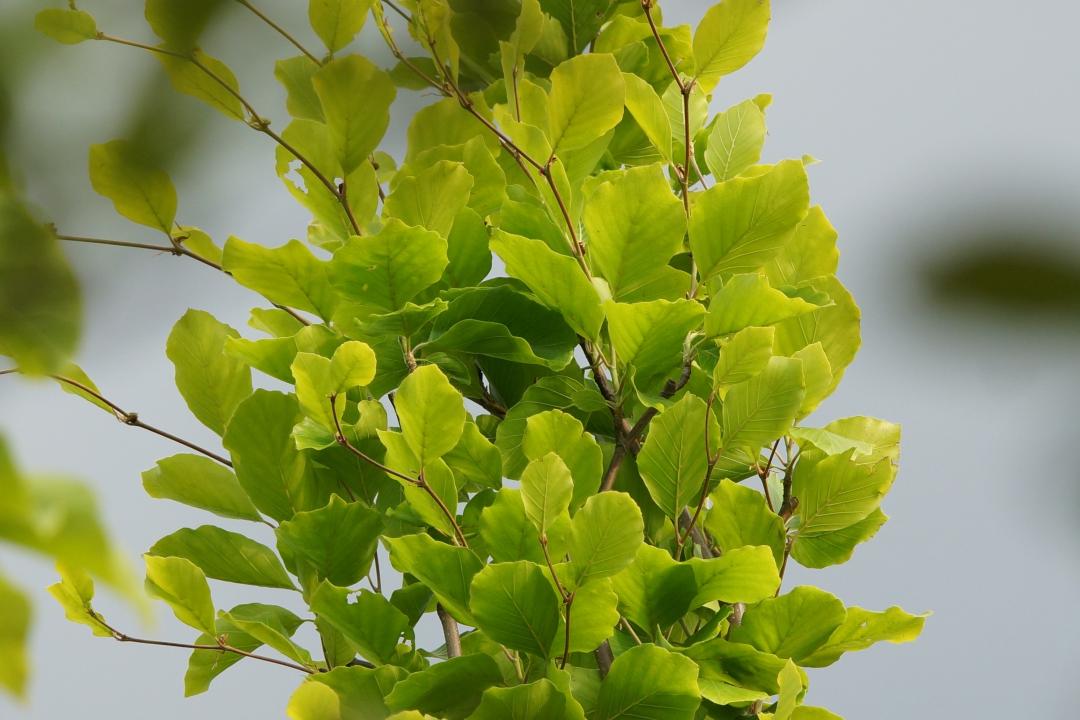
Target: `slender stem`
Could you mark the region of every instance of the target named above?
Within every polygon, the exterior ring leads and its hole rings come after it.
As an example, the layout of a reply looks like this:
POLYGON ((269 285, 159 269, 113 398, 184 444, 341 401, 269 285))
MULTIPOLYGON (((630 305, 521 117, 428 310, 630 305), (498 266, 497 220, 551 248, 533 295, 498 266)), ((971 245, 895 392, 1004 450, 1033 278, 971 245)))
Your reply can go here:
POLYGON ((337 443, 362 460, 386 473, 423 490, 437 505, 442 513, 446 516, 452 527, 457 544, 463 547, 468 547, 467 541, 455 515, 441 498, 424 478, 422 472, 419 477, 415 478, 389 467, 375 459, 352 444, 344 434, 335 406, 336 394, 329 397, 330 407, 335 427, 335 438, 337 443))
POLYGON ((248 658, 293 669, 308 674, 315 674, 314 669, 288 661, 247 652, 227 644, 222 637, 216 645, 182 643, 141 638, 131 636, 116 630, 106 623, 98 615, 98 621, 112 633, 113 639, 119 642, 126 643, 195 650, 226 652, 248 658))
POLYGON ((658 44, 670 72, 680 90, 683 91, 685 86, 659 33, 659 30, 652 15, 652 10, 655 4, 655 0, 641 0, 641 5, 644 13, 653 35, 658 44))
MULTIPOLYGON (((184 446, 229 467, 233 467, 231 461, 203 447, 140 420, 137 413, 128 411, 109 399, 93 388, 77 380, 60 375, 48 375, 51 379, 76 389, 108 407, 119 421, 126 425, 140 428, 184 446)), ((20 370, 16 368, 0 371, 0 376, 12 374, 21 374, 20 370)))
MULTIPOLYGON (((640 446, 639 441, 651 421, 659 412, 656 408, 650 406, 626 434, 624 439, 625 447, 621 453, 618 449, 623 445, 617 445, 601 485, 601 491, 611 490, 616 479, 619 467, 625 456, 626 452, 636 454, 640 446)), ((678 380, 668 380, 660 396, 665 399, 671 398, 689 381, 692 365, 688 358, 684 363, 683 369, 678 380)))
POLYGON ((65 241, 92 244, 143 249, 168 253, 181 256, 182 252, 173 245, 159 245, 113 240, 66 235, 56 234, 57 239, 65 241))
MULTIPOLYGON (((173 238, 170 246, 146 244, 132 242, 56 234, 59 240, 108 246, 150 250, 161 252, 166 252, 174 256, 190 258, 227 275, 232 276, 222 265, 191 251, 183 246, 180 239, 173 238)), ((276 303, 270 303, 275 307, 287 313, 303 325, 307 326, 312 323, 292 308, 276 303)))
POLYGON ((169 56, 190 62, 215 82, 240 103, 250 116, 248 123, 250 127, 268 136, 289 152, 300 162, 311 171, 318 181, 325 186, 343 207, 355 233, 360 235, 360 229, 340 189, 329 179, 305 156, 279 135, 269 128, 269 124, 243 96, 227 82, 209 68, 196 57, 137 42, 99 33, 96 39, 137 48, 153 53, 169 56))
POLYGON ((436 606, 437 614, 441 622, 446 643, 448 660, 462 655, 462 649, 460 635, 460 631, 457 622, 445 609, 441 603, 436 606))
POLYGON ((296 38, 262 12, 248 0, 236 0, 249 10, 299 50, 304 55, 317 65, 322 65, 321 61, 304 47, 296 38))
POLYGON ((552 577, 560 596, 564 602, 570 597, 570 593, 565 588, 560 581, 557 575, 550 557, 548 546, 548 541, 545 533, 540 535, 540 542, 545 560, 552 577))
POLYGON ((569 659, 570 651, 571 629, 572 608, 574 599, 574 594, 570 593, 564 601, 564 625, 565 629, 564 642, 564 651, 559 664, 560 669, 564 669, 569 659))
POLYGON ((769 492, 768 483, 768 476, 771 470, 773 461, 775 458, 780 441, 779 437, 773 445, 765 467, 758 469, 758 474, 760 478, 767 505, 772 512, 776 512, 769 492))
POLYGON ((632 638, 637 646, 643 644, 640 638, 634 630, 631 624, 627 621, 625 617, 620 616, 619 623, 623 628, 632 638))
POLYGON ((400 7, 390 0, 382 0, 383 4, 384 4, 397 14, 410 23, 412 22, 412 17, 406 12, 400 8, 400 7))

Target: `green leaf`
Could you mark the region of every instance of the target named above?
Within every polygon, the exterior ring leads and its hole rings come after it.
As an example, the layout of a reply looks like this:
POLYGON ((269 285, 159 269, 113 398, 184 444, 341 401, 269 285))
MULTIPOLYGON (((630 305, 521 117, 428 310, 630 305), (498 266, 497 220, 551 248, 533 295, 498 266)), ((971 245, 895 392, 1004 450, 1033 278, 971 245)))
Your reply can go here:
POLYGON ((493 443, 484 436, 474 422, 466 422, 461 438, 455 447, 442 458, 447 464, 453 473, 458 485, 463 486, 467 483, 496 488, 502 484, 502 462, 500 453, 493 443))
POLYGON ((693 608, 713 601, 732 603, 741 602, 750 603, 774 596, 780 584, 779 573, 770 548, 763 546, 735 548, 719 557, 710 559, 692 558, 685 563, 693 569, 698 583, 698 591, 692 603, 693 608))
POLYGON ((104 144, 91 146, 89 153, 89 173, 92 186, 97 193, 112 201, 117 212, 131 221, 159 230, 170 236, 176 215, 177 203, 176 191, 167 173, 148 164, 146 158, 137 146, 121 139, 104 144))
POLYGON ((356 646, 362 656, 373 663, 383 664, 392 661, 400 636, 410 628, 409 619, 381 595, 365 590, 359 590, 352 599, 353 592, 323 581, 311 598, 311 609, 345 636, 347 640, 356 646))
POLYGON ((700 703, 700 692, 697 682, 698 667, 692 660, 654 645, 648 644, 634 647, 619 655, 612 664, 609 672, 601 686, 594 717, 598 720, 613 720, 617 718, 639 718, 643 720, 693 720, 700 703))
POLYGON ((271 549, 243 535, 227 531, 217 527, 204 525, 194 529, 184 528, 160 539, 149 549, 148 554, 154 556, 183 558, 194 564, 210 578, 241 584, 272 588, 295 589, 277 557, 271 549))
POLYGON ((897 607, 892 607, 882 612, 870 611, 854 606, 848 608, 844 621, 829 637, 826 643, 808 657, 803 658, 801 664, 807 667, 823 667, 833 664, 843 653, 863 650, 878 642, 904 643, 914 641, 921 632, 928 614, 912 615, 897 607))
POLYGON ((553 155, 584 147, 616 126, 623 116, 625 94, 623 76, 613 56, 605 54, 590 54, 575 57, 560 64, 551 74, 551 91, 548 98, 549 138, 553 155))
POLYGON ((262 390, 258 390, 238 406, 223 438, 224 444, 231 454, 237 478, 241 486, 258 509, 275 520, 281 521, 290 519, 298 509, 306 509, 305 489, 312 483, 310 470, 304 457, 297 449, 292 437, 292 429, 302 418, 296 398, 290 395, 262 390))
POLYGON ((490 656, 482 654, 471 654, 436 664, 427 669, 412 674, 396 684, 387 697, 387 705, 393 712, 412 709, 448 720, 461 720, 469 716, 480 703, 482 694, 486 689, 502 683, 502 676, 496 663, 490 656))
POLYGON ((239 98, 239 84, 235 75, 230 68, 221 61, 204 53, 198 49, 191 51, 191 59, 162 54, 154 54, 164 68, 174 89, 178 92, 198 99, 231 119, 244 122, 246 118, 246 110, 239 98), (213 76, 209 74, 201 68, 206 68, 213 76))
MULTIPOLYGON (((615 634, 620 617, 618 606, 619 598, 613 590, 612 581, 609 577, 575 589, 571 613, 570 649, 572 653, 577 652, 591 653, 615 634)), ((565 620, 560 616, 559 626, 552 649, 552 657, 560 656, 565 647, 565 620)), ((565 566, 561 565, 556 566, 557 572, 565 566)))
POLYGON ((776 354, 791 355, 815 343, 820 342, 831 367, 833 378, 826 394, 837 386, 845 370, 854 358, 860 345, 860 331, 861 313, 849 292, 833 276, 814 280, 813 288, 826 292, 833 301, 831 305, 781 323, 776 326, 775 348, 776 354))
POLYGON ((725 0, 708 9, 698 26, 693 37, 693 52, 697 68, 697 81, 707 91, 712 91, 721 77, 736 71, 748 63, 762 49, 767 34, 771 11, 770 0, 725 0))
POLYGON ((324 122, 324 117, 321 102, 314 89, 312 79, 321 66, 305 55, 301 55, 276 61, 274 73, 275 77, 287 92, 286 107, 292 117, 324 122))
POLYGON ((807 213, 809 205, 808 182, 803 164, 795 159, 780 163, 763 175, 747 178, 739 178, 715 185, 695 197, 689 228, 690 245, 703 279, 718 276, 725 279, 735 274, 756 271, 772 259, 791 237, 807 213))
POLYGON ((798 535, 813 536, 844 529, 864 519, 877 508, 893 481, 894 469, 890 461, 885 458, 870 467, 852 461, 853 450, 842 454, 819 458, 804 456, 796 466, 792 481, 792 494, 800 500, 796 513, 799 520, 798 535))
POLYGON ((546 308, 525 292, 503 285, 472 288, 453 297, 445 311, 437 317, 432 326, 430 340, 417 346, 416 352, 462 352, 530 364, 543 364, 554 369, 561 369, 571 361, 578 338, 557 312, 546 308))
POLYGON ((769 508, 763 494, 723 478, 711 496, 712 504, 705 518, 704 527, 723 554, 740 547, 765 545, 771 548, 776 564, 780 565, 783 558, 786 537, 783 519, 769 508))
POLYGON ((550 680, 542 679, 532 683, 506 688, 493 687, 484 692, 479 707, 469 716, 469 720, 532 720, 537 717, 546 720, 570 720, 584 717, 577 703, 566 693, 558 689, 550 680))
POLYGON ((508 648, 548 658, 559 622, 559 599, 540 566, 526 561, 488 565, 473 578, 470 593, 470 606, 479 628, 492 639, 508 648))
POLYGON ((186 54, 194 48, 199 38, 214 16, 224 5, 223 0, 147 0, 145 7, 145 17, 153 32, 173 51, 186 54))
POLYGON ((721 345, 719 356, 713 372, 713 386, 721 399, 725 398, 728 391, 731 387, 747 381, 752 377, 765 369, 772 355, 775 332, 773 327, 748 327, 736 334, 721 345))
POLYGON ((409 446, 423 465, 446 454, 456 446, 463 433, 466 415, 462 397, 436 365, 428 365, 417 369, 401 384, 395 397, 395 405, 402 427, 402 432, 409 446))
POLYGON ((399 680, 408 673, 400 667, 386 666, 372 669, 355 667, 336 667, 329 672, 311 675, 297 690, 290 701, 287 713, 292 720, 357 720, 369 718, 378 719, 389 717, 390 712, 385 703, 385 697, 399 680))
POLYGON ((569 570, 575 585, 581 586, 592 580, 615 575, 632 562, 643 539, 643 522, 639 507, 628 494, 620 492, 606 492, 589 498, 573 518, 569 552, 571 559, 569 570))
POLYGON ((226 338, 240 336, 234 329, 218 321, 211 314, 198 310, 189 310, 174 326, 167 340, 166 354, 175 366, 175 379, 177 387, 193 414, 206 426, 221 436, 237 406, 252 393, 251 373, 249 368, 225 352, 226 338))
MULTIPOLYGON (((312 80, 315 91, 319 98, 335 149, 335 153, 346 176, 366 162, 380 142, 389 124, 389 109, 396 95, 396 88, 388 75, 361 55, 351 55, 330 61, 315 74, 312 80)), ((359 192, 370 192, 370 188, 360 188, 359 192)), ((313 4, 323 4, 316 0, 313 4)))
POLYGON ((64 609, 66 620, 89 627, 96 637, 113 637, 113 633, 104 623, 92 606, 94 595, 94 583, 89 574, 79 568, 59 562, 57 569, 60 575, 60 582, 48 587, 48 591, 64 609))
POLYGON ((799 669, 790 659, 778 675, 778 683, 779 687, 778 700, 772 720, 791 720, 798 701, 798 697, 804 689, 799 669))
POLYGON ((286 610, 275 606, 258 604, 248 604, 235 607, 227 613, 222 613, 221 619, 224 623, 233 625, 240 631, 306 667, 312 667, 313 663, 309 652, 295 643, 291 638, 299 624, 299 619, 286 610))
POLYGON ((878 507, 865 518, 841 530, 809 536, 796 535, 790 556, 805 567, 818 569, 846 562, 850 559, 857 545, 872 538, 889 518, 878 507))
POLYGON ((351 43, 356 34, 361 30, 372 4, 372 0, 310 0, 308 12, 310 24, 330 53, 335 53, 351 43))
POLYGON ((672 257, 681 251, 686 230, 686 220, 681 202, 675 197, 658 164, 617 172, 613 179, 600 185, 589 198, 584 210, 583 221, 587 233, 590 263, 608 281, 613 299, 622 302, 629 302, 661 298, 673 300, 685 295, 690 279, 688 274, 667 265, 672 257))
POLYGON ((527 466, 521 478, 521 494, 526 515, 542 535, 546 535, 547 531, 557 519, 568 513, 574 486, 570 470, 557 453, 550 452, 527 466))
POLYGON ((759 161, 766 136, 765 114, 757 98, 742 102, 717 115, 712 129, 709 135, 707 148, 705 154, 706 163, 718 182, 726 181, 736 177, 759 161))
POLYGON ((353 388, 367 386, 374 380, 376 372, 376 355, 369 345, 358 341, 348 341, 337 347, 330 359, 317 354, 304 352, 297 352, 289 369, 296 384, 296 393, 302 409, 311 418, 330 431, 336 431, 335 417, 340 421, 346 402, 345 393, 353 388), (332 411, 330 397, 334 398, 332 411))
POLYGON ((688 335, 700 327, 704 309, 696 301, 681 299, 676 301, 660 300, 626 304, 609 302, 605 304, 610 336, 619 362, 625 364, 633 373, 635 387, 642 392, 657 394, 667 377, 681 367, 688 335))
POLYGON ((581 422, 569 414, 556 410, 551 410, 527 417, 521 448, 528 461, 536 461, 551 453, 558 455, 569 469, 574 485, 570 507, 575 510, 590 496, 598 490, 603 466, 602 451, 595 439, 585 431, 581 422))
MULTIPOLYGON (((250 604, 234 607, 230 612, 218 618, 217 625, 218 632, 227 636, 229 645, 245 652, 253 652, 263 645, 262 641, 243 631, 229 618, 234 617, 251 620, 256 617, 262 617, 267 624, 281 629, 285 637, 290 637, 299 628, 303 621, 289 610, 271 605, 250 604)), ((243 659, 240 655, 215 650, 195 650, 190 654, 185 679, 185 696, 192 696, 206 692, 215 678, 243 659)), ((218 637, 203 634, 195 642, 200 645, 217 645, 218 637)))
POLYGON ((443 237, 449 236, 457 215, 465 207, 475 180, 461 162, 441 161, 413 176, 406 177, 399 182, 383 204, 384 216, 396 218, 408 225, 422 227, 436 232, 443 237))
POLYGON ((11 356, 23 373, 44 374, 59 371, 77 346, 81 313, 78 284, 58 245, 54 234, 38 223, 24 206, 0 188, 0 354, 11 356))
POLYGON ((765 277, 756 273, 733 275, 710 299, 710 309, 705 321, 706 335, 712 337, 734 333, 749 327, 761 327, 774 325, 790 318, 797 317, 817 310, 820 306, 801 297, 789 295, 771 287, 765 277))
POLYGON ((672 136, 671 123, 661 98, 649 83, 637 75, 623 72, 626 108, 642 130, 649 141, 659 152, 663 159, 668 160, 672 159, 672 136))
MULTIPOLYGON (((873 447, 870 443, 852 438, 848 438, 822 428, 795 427, 788 433, 791 437, 799 441, 800 446, 812 446, 829 455, 841 454, 853 450, 853 458, 870 455, 873 451, 873 447)), ((812 347, 820 347, 819 344, 812 347)))
POLYGON ((856 416, 836 420, 825 426, 824 430, 859 443, 859 448, 869 445, 870 451, 866 454, 860 452, 854 455, 852 459, 864 464, 874 464, 887 457, 894 465, 899 461, 901 426, 880 419, 861 416, 856 416))
POLYGON ((379 535, 383 528, 383 520, 379 513, 358 503, 347 503, 334 495, 327 506, 320 509, 298 513, 290 520, 281 523, 276 531, 279 552, 289 568, 302 577, 301 568, 308 567, 320 578, 340 587, 347 587, 358 582, 366 576, 376 553, 379 535))
POLYGON ((619 610, 626 618, 651 635, 656 627, 666 629, 685 615, 691 608, 692 601, 697 594, 697 580, 693 569, 689 564, 675 562, 668 551, 643 543, 638 549, 634 562, 611 579, 613 589, 618 596, 619 610))
MULTIPOLYGON (((491 504, 482 510, 478 526, 480 543, 473 542, 474 547, 482 544, 494 562, 510 562, 518 560, 529 560, 535 562, 544 562, 539 532, 527 517, 520 489, 504 487, 499 490, 491 504)), ((561 531, 569 528, 569 517, 564 515, 551 534, 553 538, 556 534, 555 530, 561 531)))
POLYGON ((760 650, 785 658, 790 658, 800 663, 825 644, 830 636, 845 620, 845 608, 837 598, 826 592, 810 586, 800 586, 788 593, 775 598, 769 598, 746 610, 742 624, 732 629, 730 636, 731 641, 750 644, 760 650))
POLYGON ((789 285, 795 286, 814 279, 835 274, 837 269, 839 256, 836 246, 838 233, 828 220, 820 206, 810 207, 807 215, 797 227, 795 233, 766 266, 765 270, 770 281, 775 286, 789 285))
POLYGON ((385 464, 410 478, 418 478, 422 474, 430 492, 414 482, 392 474, 393 479, 402 485, 406 508, 423 522, 438 530, 449 538, 456 538, 457 531, 449 515, 455 515, 459 496, 457 484, 450 468, 441 458, 437 458, 422 466, 402 433, 379 431, 379 438, 386 449, 385 464))
POLYGON ((348 298, 370 312, 392 312, 402 308, 419 293, 440 279, 448 263, 446 240, 434 232, 417 227, 409 227, 398 220, 391 218, 377 235, 354 239, 336 253, 331 263, 331 277, 338 290, 348 298))
POLYGON ((25 695, 29 672, 27 650, 32 612, 30 602, 23 593, 0 576, 0 689, 4 689, 21 699, 25 695))
POLYGON ((97 37, 98 30, 94 18, 86 12, 74 9, 46 9, 38 12, 34 21, 34 26, 36 30, 63 44, 77 44, 97 37))
POLYGON ((726 454, 738 450, 750 450, 752 458, 759 448, 783 435, 791 426, 804 397, 802 369, 799 360, 775 357, 770 359, 764 370, 744 383, 732 387, 725 398, 721 415, 721 428, 722 444, 726 454))
POLYGON ((565 33, 564 44, 568 42, 571 54, 580 53, 594 38, 606 19, 611 3, 606 0, 540 0, 540 5, 544 12, 559 22, 565 33))
POLYGON ((230 237, 225 244, 222 264, 238 283, 259 293, 274 303, 313 313, 326 320, 332 318, 337 302, 337 296, 329 282, 326 262, 319 260, 299 241, 293 240, 279 248, 269 248, 230 237))
POLYGON ((703 400, 689 393, 651 422, 648 435, 638 457, 638 469, 653 500, 668 517, 674 519, 701 494, 708 463, 708 451, 715 454, 718 449, 719 429, 718 424, 703 400))
POLYGON ((146 555, 146 589, 149 594, 165 601, 170 607, 178 620, 208 635, 216 636, 215 612, 209 586, 203 571, 190 561, 179 557, 161 557, 146 555))
POLYGON ((721 705, 750 702, 765 698, 779 692, 778 675, 787 662, 771 654, 758 651, 750 645, 730 642, 721 637, 687 647, 682 652, 696 662, 701 670, 698 681, 703 697, 711 702, 721 705))
POLYGON ((507 273, 525 283, 543 304, 561 313, 575 331, 590 339, 597 339, 604 318, 600 295, 572 258, 553 251, 542 241, 509 234, 501 230, 495 230, 491 239, 491 248, 505 263, 507 273))
POLYGON ((394 568, 401 572, 411 574, 430 589, 451 614, 461 622, 475 626, 469 607, 469 588, 473 578, 485 565, 469 548, 456 547, 439 542, 424 533, 393 538, 387 537, 384 541, 390 552, 390 559, 394 568))

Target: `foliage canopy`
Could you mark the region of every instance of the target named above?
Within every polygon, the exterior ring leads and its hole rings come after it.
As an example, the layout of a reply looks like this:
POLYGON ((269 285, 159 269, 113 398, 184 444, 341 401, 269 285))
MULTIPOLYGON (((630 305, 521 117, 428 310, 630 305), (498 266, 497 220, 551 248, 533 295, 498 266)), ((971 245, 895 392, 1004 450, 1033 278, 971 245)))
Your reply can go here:
MULTIPOLYGON (((275 65, 292 121, 278 133, 246 99, 232 70, 200 48, 201 36, 220 1, 146 0, 146 16, 156 44, 112 37, 76 6, 40 12, 37 29, 66 45, 96 40, 142 50, 160 60, 174 87, 274 142, 274 168, 289 193, 312 215, 306 238, 272 248, 231 237, 221 244, 178 220, 178 195, 168 175, 121 139, 90 148, 90 182, 124 217, 163 237, 162 250, 203 263, 263 297, 246 335, 195 308, 178 320, 167 343, 177 388, 196 418, 222 439, 219 453, 167 435, 110 402, 77 367, 63 367, 77 337, 68 307, 77 302, 55 238, 7 194, 0 209, 4 293, 29 277, 54 279, 54 290, 0 305, 0 348, 26 374, 44 374, 125 421, 187 445, 143 474, 146 493, 206 511, 223 520, 166 534, 146 554, 146 589, 193 630, 185 691, 201 694, 236 661, 267 661, 305 674, 286 711, 293 720, 361 718, 831 718, 830 712, 804 704, 808 668, 830 665, 846 652, 917 637, 925 616, 850 607, 814 586, 780 589, 789 562, 816 569, 844 562, 887 520, 879 506, 896 476, 900 428, 867 416, 804 424, 836 387, 859 347, 860 310, 837 278, 836 232, 809 194, 807 158, 762 164, 769 96, 761 95, 710 116, 712 91, 763 49, 771 11, 769 0, 724 0, 708 10, 698 27, 665 27, 657 0, 522 0, 518 2, 310 0, 308 19, 325 50, 310 51, 245 0, 240 2, 302 52, 275 65), (215 604, 210 580, 295 592, 304 614, 258 601, 226 609, 215 604), (410 119, 406 153, 396 160, 379 149, 402 88, 437 98, 410 119), (399 61, 388 71, 347 50, 370 22, 399 61), (445 642, 425 648, 416 626, 437 615, 445 642), (307 648, 294 636, 303 623, 314 623, 322 647, 307 648), (269 525, 274 546, 257 541, 243 523, 269 525)), ((135 641, 93 610, 93 576, 116 581, 109 567, 61 554, 61 582, 50 589, 70 618, 106 638, 135 641)), ((16 628, 24 600, 0 582, 0 661, 22 652, 16 628)), ((0 463, 6 497, 22 491, 0 463)), ((0 538, 19 525, 0 514, 0 538)))

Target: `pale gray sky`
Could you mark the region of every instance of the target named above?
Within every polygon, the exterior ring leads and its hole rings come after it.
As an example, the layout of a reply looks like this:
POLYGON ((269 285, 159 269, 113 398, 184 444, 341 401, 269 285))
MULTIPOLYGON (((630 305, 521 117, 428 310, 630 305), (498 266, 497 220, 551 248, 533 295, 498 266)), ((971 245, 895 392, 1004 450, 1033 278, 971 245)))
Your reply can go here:
MULTIPOLYGON (((884 507, 893 518, 847 565, 816 573, 795 568, 790 580, 820 585, 850 604, 935 611, 916 645, 876 647, 812 674, 808 701, 852 719, 903 720, 912 717, 1067 717, 1079 694, 1074 681, 1080 631, 1072 610, 1080 584, 1077 474, 1067 452, 1079 438, 1071 407, 1080 394, 1074 359, 1080 344, 1076 330, 944 311, 924 300, 919 270, 957 248, 971 232, 1010 228, 1073 238, 1059 252, 1078 255, 1080 76, 1074 36, 1080 8, 1063 0, 909 0, 774 0, 774 25, 764 54, 717 89, 714 111, 761 92, 773 93, 767 160, 810 153, 824 161, 811 170, 813 193, 840 231, 841 277, 864 311, 864 348, 836 394, 818 412, 821 422, 853 414, 875 415, 904 424, 901 474, 884 507)), ((151 57, 96 43, 67 49, 33 37, 28 21, 41 2, 0 0, 0 20, 10 61, 29 64, 14 92, 15 163, 22 167, 31 197, 68 233, 134 239, 147 237, 91 192, 86 176, 86 147, 122 134, 131 88, 165 81, 151 57)), ((29 707, 15 707, 0 697, 0 717, 50 719, 79 714, 113 718, 280 717, 297 678, 278 668, 243 663, 220 678, 207 696, 183 700, 184 652, 114 644, 66 623, 41 588, 54 580, 48 564, 2 549, 3 568, 35 593, 34 684, 29 707)), ((242 327, 255 297, 202 267, 176 258, 103 248, 67 248, 84 282, 88 321, 80 361, 110 397, 183 436, 213 442, 175 393, 163 347, 170 326, 190 305, 242 327)), ((145 497, 138 474, 177 448, 111 421, 98 411, 46 386, 31 386, 8 379, 0 387, 0 427, 27 468, 81 476, 96 488, 110 525, 131 558, 177 527, 210 521, 201 513, 145 497)), ((266 139, 182 98, 168 108, 186 122, 202 117, 205 133, 174 170, 182 223, 201 226, 221 241, 229 234, 272 245, 303 234, 306 221, 272 173, 273 149, 266 139)), ((203 44, 234 66, 247 92, 281 124, 281 96, 271 78, 272 61, 291 49, 242 14, 235 16, 203 44)), ((136 0, 82 0, 109 32, 148 39, 136 0)), ((262 5, 314 44, 295 2, 263 0, 262 5)), ((667 20, 696 21, 708 2, 667 0, 667 20)), ((218 605, 279 596, 216 584, 218 605)), ((153 635, 183 640, 191 634, 161 612, 153 635)), ((102 603, 119 625, 141 631, 131 614, 109 598, 102 603)), ((390 147, 399 149, 412 99, 396 112, 390 147)))

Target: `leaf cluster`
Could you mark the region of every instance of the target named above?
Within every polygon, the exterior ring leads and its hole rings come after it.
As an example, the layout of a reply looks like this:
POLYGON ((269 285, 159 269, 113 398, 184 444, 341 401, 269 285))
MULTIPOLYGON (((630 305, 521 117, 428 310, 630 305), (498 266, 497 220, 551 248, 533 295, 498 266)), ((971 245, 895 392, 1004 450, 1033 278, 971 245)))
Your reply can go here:
MULTIPOLYGON (((294 720, 349 718, 828 718, 836 715, 804 704, 806 668, 830 665, 844 653, 917 637, 925 616, 850 607, 815 587, 780 588, 789 562, 817 569, 846 561, 887 520, 879 506, 896 476, 900 428, 883 420, 854 416, 819 426, 805 422, 837 386, 859 347, 860 311, 837 277, 836 231, 810 197, 806 158, 762 162, 769 96, 759 95, 712 116, 708 109, 717 84, 752 60, 764 44, 771 10, 769 0, 726 0, 708 9, 697 28, 665 26, 656 0, 538 0, 493 4, 445 0, 311 0, 307 19, 325 48, 313 53, 248 2, 240 2, 302 52, 276 64, 292 121, 278 133, 245 98, 235 74, 199 46, 213 3, 146 0, 154 44, 112 37, 80 9, 43 11, 37 28, 61 42, 99 41, 142 50, 159 59, 175 88, 269 138, 284 188, 312 215, 305 237, 274 248, 232 237, 219 244, 179 220, 178 194, 168 176, 122 140, 90 148, 92 186, 126 218, 160 236, 172 254, 197 260, 264 298, 243 334, 200 309, 176 322, 166 346, 178 390, 195 417, 221 439, 224 455, 191 444, 142 475, 147 493, 215 514, 220 521, 166 534, 146 554, 146 587, 195 632, 184 689, 195 695, 241 659, 266 660, 307 674, 286 710, 294 720), (271 604, 215 605, 210 581, 295 592, 307 610, 302 616, 271 604), (397 159, 380 150, 398 93, 419 90, 434 99, 409 120, 407 150, 397 159), (398 61, 389 71, 348 50, 370 22, 398 61), (415 628, 426 615, 438 616, 445 643, 425 647, 415 628), (305 648, 294 634, 312 622, 322 647, 305 648)), ((146 643, 110 627, 93 608, 89 577, 68 570, 53 591, 71 618, 119 641, 146 643)), ((113 413, 123 412, 85 385, 79 393, 113 413)))

